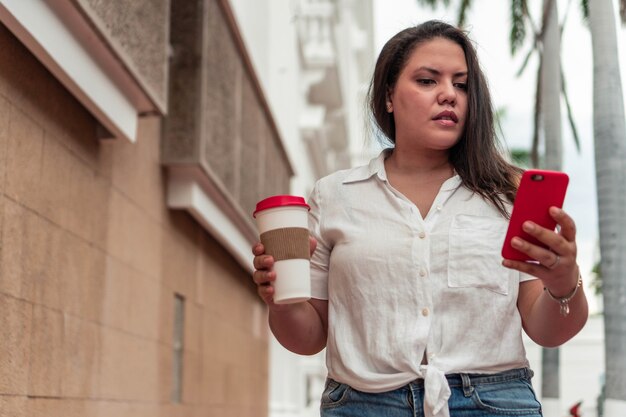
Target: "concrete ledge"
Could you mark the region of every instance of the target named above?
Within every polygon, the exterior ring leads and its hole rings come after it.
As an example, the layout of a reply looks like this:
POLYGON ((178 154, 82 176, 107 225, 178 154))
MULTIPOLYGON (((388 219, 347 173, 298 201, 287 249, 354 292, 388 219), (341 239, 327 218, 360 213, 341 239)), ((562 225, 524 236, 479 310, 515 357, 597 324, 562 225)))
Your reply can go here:
POLYGON ((230 202, 202 171, 198 167, 178 166, 169 166, 168 171, 167 204, 169 208, 187 210, 210 234, 215 237, 245 270, 252 273, 254 269, 252 262, 253 256, 251 252, 252 244, 258 240, 256 229, 252 225, 251 221, 247 221, 245 215, 238 210, 235 204, 230 202))
POLYGON ((14 34, 114 137, 127 139, 132 142, 136 141, 137 119, 141 113, 162 113, 159 109, 125 69, 85 18, 70 2, 62 0, 0 0, 0 19, 14 34))

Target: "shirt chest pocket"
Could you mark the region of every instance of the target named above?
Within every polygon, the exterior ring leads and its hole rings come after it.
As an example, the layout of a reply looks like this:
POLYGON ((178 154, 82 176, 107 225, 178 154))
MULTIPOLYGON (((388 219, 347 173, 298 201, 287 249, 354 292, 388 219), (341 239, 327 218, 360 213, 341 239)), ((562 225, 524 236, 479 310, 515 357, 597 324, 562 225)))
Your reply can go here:
POLYGON ((509 283, 515 272, 502 266, 500 253, 507 226, 507 222, 503 218, 468 215, 456 215, 452 221, 449 237, 448 284, 449 288, 479 288, 486 289, 499 294, 508 295, 509 291, 509 283))

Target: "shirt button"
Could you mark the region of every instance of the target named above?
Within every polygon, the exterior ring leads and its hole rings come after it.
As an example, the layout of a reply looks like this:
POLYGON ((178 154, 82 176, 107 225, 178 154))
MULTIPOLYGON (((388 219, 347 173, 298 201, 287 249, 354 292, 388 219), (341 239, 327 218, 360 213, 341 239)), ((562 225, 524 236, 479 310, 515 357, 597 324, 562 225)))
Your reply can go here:
POLYGON ((442 210, 442 206, 440 205, 439 204, 436 208, 437 211, 441 211, 442 210))
POLYGON ((426 270, 424 269, 420 269, 419 274, 421 277, 425 277, 427 274, 426 270))
POLYGON ((427 308, 423 308, 422 311, 422 315, 425 316, 425 317, 429 315, 429 309, 427 308))
POLYGON ((424 239, 426 237, 426 233, 422 231, 422 233, 421 231, 418 235, 420 239, 424 239))
POLYGON ((429 360, 433 360, 436 356, 437 355, 433 353, 429 353, 431 354, 428 354, 428 358, 429 360))

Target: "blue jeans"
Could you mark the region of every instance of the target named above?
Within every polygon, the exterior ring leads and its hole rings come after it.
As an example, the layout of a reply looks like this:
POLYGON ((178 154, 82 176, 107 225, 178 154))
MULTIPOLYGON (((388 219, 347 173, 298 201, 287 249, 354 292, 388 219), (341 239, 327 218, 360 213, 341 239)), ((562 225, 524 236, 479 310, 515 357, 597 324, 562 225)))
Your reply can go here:
MULTIPOLYGON (((520 368, 496 374, 456 374, 446 375, 451 392, 448 402, 451 417, 490 417, 509 416, 542 417, 541 406, 536 397, 530 381, 534 373, 529 368, 520 368)), ((347 385, 328 379, 322 396, 321 409, 321 417, 423 417, 424 381, 419 379, 393 391, 378 393, 360 392, 347 385)))

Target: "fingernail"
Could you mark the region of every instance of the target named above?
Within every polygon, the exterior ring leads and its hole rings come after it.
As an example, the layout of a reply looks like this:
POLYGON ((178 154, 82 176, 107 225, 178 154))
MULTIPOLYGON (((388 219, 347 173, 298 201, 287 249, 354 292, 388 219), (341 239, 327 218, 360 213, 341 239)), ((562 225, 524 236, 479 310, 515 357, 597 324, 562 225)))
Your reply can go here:
POLYGON ((512 246, 519 248, 522 244, 521 239, 514 237, 511 241, 512 246))
POLYGON ((533 223, 529 222, 525 222, 523 225, 523 229, 528 232, 535 230, 535 226, 533 223))

